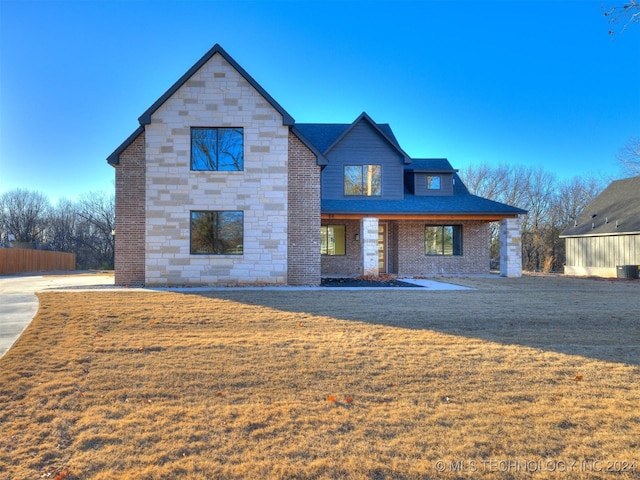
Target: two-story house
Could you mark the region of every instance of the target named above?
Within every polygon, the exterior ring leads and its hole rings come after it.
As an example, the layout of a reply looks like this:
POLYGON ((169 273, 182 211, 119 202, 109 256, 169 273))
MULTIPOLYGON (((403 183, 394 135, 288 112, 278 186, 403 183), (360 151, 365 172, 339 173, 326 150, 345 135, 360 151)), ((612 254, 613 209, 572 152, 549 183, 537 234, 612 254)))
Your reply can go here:
POLYGON ((268 284, 319 285, 322 275, 356 275, 386 272, 403 276, 489 272, 489 222, 501 220, 501 274, 519 277, 521 270, 519 215, 526 211, 471 195, 446 159, 412 159, 399 145, 389 125, 377 123, 363 112, 352 124, 299 124, 232 58, 217 44, 139 117, 140 126, 107 159, 116 169, 116 285, 223 285, 268 284))

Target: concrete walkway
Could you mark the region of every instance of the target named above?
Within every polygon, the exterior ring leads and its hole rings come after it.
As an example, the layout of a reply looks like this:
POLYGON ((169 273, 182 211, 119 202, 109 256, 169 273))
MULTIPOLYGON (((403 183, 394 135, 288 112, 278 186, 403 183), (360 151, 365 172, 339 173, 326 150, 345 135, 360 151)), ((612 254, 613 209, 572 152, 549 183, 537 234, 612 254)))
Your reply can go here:
POLYGON ((24 276, 0 276, 0 358, 12 346, 36 314, 39 306, 35 292, 55 288, 68 287, 105 285, 112 286, 114 282, 113 275, 87 273, 83 274, 74 273, 71 274, 24 276))

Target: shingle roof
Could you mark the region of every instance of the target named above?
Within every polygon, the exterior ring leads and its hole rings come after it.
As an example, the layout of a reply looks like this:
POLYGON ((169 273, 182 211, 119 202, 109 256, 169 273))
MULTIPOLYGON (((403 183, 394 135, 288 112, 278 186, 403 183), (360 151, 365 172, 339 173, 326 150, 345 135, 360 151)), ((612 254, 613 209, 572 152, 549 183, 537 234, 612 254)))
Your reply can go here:
POLYGON ((474 195, 470 194, 467 188, 458 176, 454 174, 455 181, 454 186, 454 195, 448 196, 417 196, 405 192, 404 199, 388 200, 375 198, 328 200, 322 199, 321 204, 321 210, 323 214, 353 214, 376 215, 474 215, 492 217, 512 216, 526 214, 525 210, 474 195))
POLYGON ((562 231, 561 237, 612 235, 635 233, 640 233, 640 176, 638 176, 613 182, 585 208, 582 214, 575 220, 575 224, 562 231))
POLYGON ((421 171, 437 173, 447 173, 456 172, 458 169, 454 169, 446 158, 433 158, 417 159, 413 158, 411 164, 405 166, 405 170, 421 172, 421 171))
POLYGON ((353 122, 348 124, 342 123, 296 123, 295 126, 319 151, 325 154, 344 136, 357 124, 362 121, 366 121, 372 126, 379 131, 380 135, 392 145, 404 158, 406 163, 410 162, 410 158, 401 148, 389 124, 380 124, 375 122, 364 112, 353 122))

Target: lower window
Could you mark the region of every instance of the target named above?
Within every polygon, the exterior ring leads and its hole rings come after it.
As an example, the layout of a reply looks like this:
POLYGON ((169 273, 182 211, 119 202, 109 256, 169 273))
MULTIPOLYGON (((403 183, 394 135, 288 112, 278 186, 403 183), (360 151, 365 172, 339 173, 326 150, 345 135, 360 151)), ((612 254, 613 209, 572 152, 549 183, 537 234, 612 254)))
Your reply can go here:
POLYGON ((345 225, 328 225, 324 226, 321 226, 321 255, 346 255, 345 240, 346 239, 345 232, 345 225))
POLYGON ((441 226, 427 225, 425 228, 425 255, 462 255, 462 226, 458 225, 448 226, 441 226))
POLYGON ((190 248, 191 254, 237 255, 243 255, 243 211, 191 211, 190 227, 191 233, 190 248))

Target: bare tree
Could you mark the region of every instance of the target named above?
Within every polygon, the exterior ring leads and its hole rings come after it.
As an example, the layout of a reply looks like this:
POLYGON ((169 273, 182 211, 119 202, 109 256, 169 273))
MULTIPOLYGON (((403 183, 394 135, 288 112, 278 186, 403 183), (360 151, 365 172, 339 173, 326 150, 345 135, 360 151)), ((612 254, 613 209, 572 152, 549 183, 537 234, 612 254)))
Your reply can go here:
POLYGON ((621 164, 624 173, 633 176, 640 174, 640 136, 632 136, 629 140, 618 153, 616 157, 621 164))
MULTIPOLYGON (((502 165, 494 167, 484 164, 468 168, 459 173, 471 193, 528 210, 528 214, 522 217, 522 237, 523 269, 541 271, 561 270, 565 259, 564 241, 559 238, 560 234, 595 197, 602 190, 604 180, 596 177, 578 178, 559 182, 555 175, 542 169, 513 165, 502 165)), ((498 227, 492 223, 490 253, 492 259, 497 260, 499 256, 498 227)))
POLYGON ((54 208, 51 209, 47 222, 47 226, 45 232, 46 241, 50 244, 52 249, 60 251, 71 252, 75 252, 76 248, 76 239, 78 228, 78 223, 77 206, 75 203, 65 199, 61 199, 54 208))
POLYGON ((0 231, 5 243, 12 235, 16 242, 34 243, 42 239, 43 231, 45 227, 50 204, 47 198, 42 194, 38 192, 33 192, 23 189, 16 189, 5 193, 0 196, 0 231))
POLYGON ((608 18, 608 20, 610 27, 609 34, 614 36, 615 32, 614 29, 619 27, 621 31, 625 31, 632 23, 640 23, 640 1, 636 0, 629 0, 625 3, 603 8, 603 15, 608 18))
POLYGON ((114 241, 113 234, 115 227, 115 199, 113 194, 107 194, 100 192, 83 195, 77 205, 77 226, 75 238, 76 248, 76 253, 78 257, 78 263, 86 268, 113 268, 114 260, 114 241))

